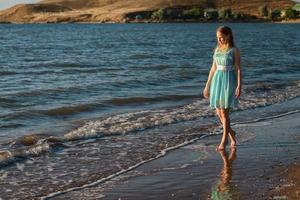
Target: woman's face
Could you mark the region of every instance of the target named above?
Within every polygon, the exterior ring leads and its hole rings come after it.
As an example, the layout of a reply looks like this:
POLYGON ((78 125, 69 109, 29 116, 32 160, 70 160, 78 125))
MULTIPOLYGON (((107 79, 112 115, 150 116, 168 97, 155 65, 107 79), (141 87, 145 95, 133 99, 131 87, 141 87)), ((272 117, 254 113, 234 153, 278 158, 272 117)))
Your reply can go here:
POLYGON ((220 46, 227 44, 228 41, 228 37, 225 35, 218 31, 217 34, 217 40, 220 46))

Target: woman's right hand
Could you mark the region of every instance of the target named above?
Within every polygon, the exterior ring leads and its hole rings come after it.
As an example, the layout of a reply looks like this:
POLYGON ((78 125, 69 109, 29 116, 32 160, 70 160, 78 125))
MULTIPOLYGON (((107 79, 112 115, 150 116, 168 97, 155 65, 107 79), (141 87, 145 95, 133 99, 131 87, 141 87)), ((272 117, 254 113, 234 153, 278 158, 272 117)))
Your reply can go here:
POLYGON ((207 87, 205 87, 203 91, 203 94, 204 98, 209 98, 209 91, 207 87))

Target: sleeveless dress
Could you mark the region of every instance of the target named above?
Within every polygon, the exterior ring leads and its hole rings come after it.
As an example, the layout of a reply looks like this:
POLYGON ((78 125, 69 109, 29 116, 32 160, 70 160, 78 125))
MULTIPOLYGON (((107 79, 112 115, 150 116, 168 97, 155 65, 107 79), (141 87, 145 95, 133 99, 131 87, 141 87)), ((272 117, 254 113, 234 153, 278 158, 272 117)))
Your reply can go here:
POLYGON ((210 108, 233 108, 237 107, 238 101, 235 96, 235 92, 237 85, 237 77, 234 68, 234 53, 235 48, 233 47, 225 52, 219 51, 221 50, 216 49, 213 56, 214 61, 217 66, 217 68, 212 78, 210 89, 210 108))

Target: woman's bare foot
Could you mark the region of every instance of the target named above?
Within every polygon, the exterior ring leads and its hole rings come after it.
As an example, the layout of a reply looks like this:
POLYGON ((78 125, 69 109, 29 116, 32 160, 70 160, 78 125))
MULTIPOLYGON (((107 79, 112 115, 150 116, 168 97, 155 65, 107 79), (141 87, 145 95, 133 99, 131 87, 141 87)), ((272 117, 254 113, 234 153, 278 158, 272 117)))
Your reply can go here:
POLYGON ((236 134, 234 133, 236 132, 231 129, 230 132, 229 136, 230 134, 230 142, 231 140, 230 148, 233 148, 231 149, 236 148, 236 141, 235 136, 236 134))
POLYGON ((221 144, 217 147, 216 146, 216 151, 224 151, 225 149, 225 145, 221 144))
POLYGON ((235 142, 231 142, 230 147, 231 148, 233 149, 236 148, 236 142, 234 141, 235 142))

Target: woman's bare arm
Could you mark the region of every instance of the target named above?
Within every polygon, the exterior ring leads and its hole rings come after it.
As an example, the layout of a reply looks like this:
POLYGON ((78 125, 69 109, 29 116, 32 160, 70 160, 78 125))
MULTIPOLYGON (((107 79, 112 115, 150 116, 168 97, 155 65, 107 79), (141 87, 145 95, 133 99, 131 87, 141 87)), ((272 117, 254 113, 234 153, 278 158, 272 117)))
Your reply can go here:
POLYGON ((213 63, 210 70, 207 82, 206 81, 206 85, 203 92, 203 96, 206 98, 210 97, 209 96, 209 90, 211 82, 211 80, 216 70, 216 64, 214 61, 213 63))
POLYGON ((241 65, 240 53, 239 49, 236 49, 235 54, 234 68, 237 76, 237 87, 235 93, 236 97, 238 98, 240 96, 242 84, 242 80, 241 65))
POLYGON ((213 61, 209 74, 208 79, 206 83, 206 87, 205 85, 206 88, 210 88, 211 80, 216 70, 216 65, 215 61, 213 61))

